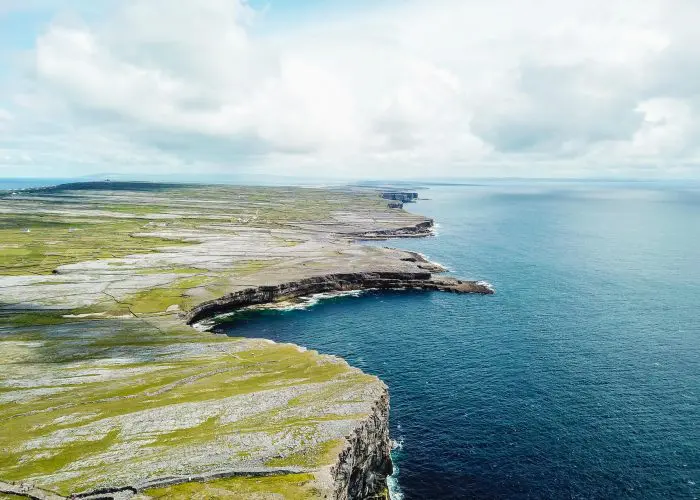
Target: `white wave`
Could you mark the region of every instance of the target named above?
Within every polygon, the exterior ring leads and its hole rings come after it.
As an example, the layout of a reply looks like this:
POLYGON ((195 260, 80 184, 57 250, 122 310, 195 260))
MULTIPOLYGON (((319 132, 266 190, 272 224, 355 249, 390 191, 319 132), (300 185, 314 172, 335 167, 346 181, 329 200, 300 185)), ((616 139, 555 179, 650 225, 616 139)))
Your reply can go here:
POLYGON ((214 325, 215 327, 215 321, 213 320, 204 320, 195 323, 191 325, 191 326, 200 332, 205 333, 203 332, 208 332, 214 325))
MULTIPOLYGON (((392 440, 391 443, 392 448, 391 452, 394 469, 392 475, 387 478, 387 482, 390 500, 403 500, 404 495, 400 487, 398 479, 400 470, 396 462, 397 455, 400 453, 403 448, 404 442, 404 437, 400 435, 397 440, 392 440)), ((401 424, 398 424, 398 430, 401 431, 401 424)))
POLYGON ((390 500, 403 500, 404 496, 403 492, 402 492, 397 480, 391 475, 387 480, 388 487, 389 491, 389 496, 390 500))
POLYGON ((316 305, 325 300, 343 297, 359 297, 365 290, 352 290, 348 291, 328 292, 315 294, 307 297, 302 297, 292 300, 279 302, 272 304, 266 304, 251 306, 241 309, 241 311, 258 310, 273 310, 288 311, 308 309, 316 305))
POLYGON ((481 280, 482 281, 478 281, 477 284, 483 286, 487 287, 488 289, 494 292, 495 292, 495 289, 493 285, 487 281, 481 280))
POLYGON ((208 331, 218 323, 230 319, 243 312, 273 310, 285 312, 297 310, 303 310, 311 308, 325 300, 343 297, 359 297, 364 293, 373 289, 365 289, 361 290, 337 291, 314 294, 310 296, 297 298, 278 302, 248 306, 229 313, 220 314, 211 319, 203 320, 191 325, 196 329, 203 332, 208 331))
POLYGON ((441 267, 443 270, 444 268, 444 272, 451 272, 452 270, 450 267, 437 261, 433 261, 430 261, 431 263, 441 267))
POLYGON ((394 471, 392 475, 387 478, 387 483, 389 492, 389 496, 390 500, 403 500, 404 496, 402 491, 398 482, 398 478, 399 470, 398 466, 394 463, 394 471))
POLYGON ((441 267, 447 272, 451 271, 451 269, 447 266, 441 263, 434 260, 433 260, 425 254, 421 252, 412 252, 418 255, 426 261, 430 263, 441 267))

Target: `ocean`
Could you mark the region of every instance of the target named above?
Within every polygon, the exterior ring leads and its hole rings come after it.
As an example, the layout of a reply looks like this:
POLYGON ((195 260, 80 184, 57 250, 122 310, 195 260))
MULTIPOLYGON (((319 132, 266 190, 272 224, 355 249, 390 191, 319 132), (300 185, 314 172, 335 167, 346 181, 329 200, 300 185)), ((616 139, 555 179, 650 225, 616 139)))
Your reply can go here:
POLYGON ((410 292, 372 293, 322 302, 306 310, 246 313, 219 327, 231 335, 270 338, 342 356, 352 364, 385 380, 391 392, 391 434, 397 445, 392 455, 398 471, 392 479, 393 499, 695 499, 700 493, 700 187, 686 184, 624 183, 488 182, 462 186, 431 186, 418 190, 423 199, 409 209, 433 217, 439 224, 435 238, 396 240, 378 243, 418 251, 447 266, 456 277, 487 280, 497 289, 494 297, 410 292))
POLYGON ((59 184, 70 182, 74 182, 74 180, 62 178, 0 178, 0 191, 9 191, 58 185, 59 184))

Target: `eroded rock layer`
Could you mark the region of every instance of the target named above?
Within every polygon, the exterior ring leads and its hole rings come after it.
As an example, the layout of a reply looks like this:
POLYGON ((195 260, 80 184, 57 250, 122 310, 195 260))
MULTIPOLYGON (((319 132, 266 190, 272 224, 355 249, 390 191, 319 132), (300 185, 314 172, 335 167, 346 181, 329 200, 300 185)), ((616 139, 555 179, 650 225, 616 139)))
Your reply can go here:
POLYGON ((424 271, 414 272, 378 272, 336 274, 316 276, 286 283, 249 288, 226 295, 218 299, 200 304, 184 314, 185 321, 190 324, 217 314, 231 312, 248 306, 265 304, 323 293, 359 290, 428 290, 459 293, 493 294, 493 290, 487 285, 481 282, 459 280, 452 278, 433 278, 432 274, 424 271))

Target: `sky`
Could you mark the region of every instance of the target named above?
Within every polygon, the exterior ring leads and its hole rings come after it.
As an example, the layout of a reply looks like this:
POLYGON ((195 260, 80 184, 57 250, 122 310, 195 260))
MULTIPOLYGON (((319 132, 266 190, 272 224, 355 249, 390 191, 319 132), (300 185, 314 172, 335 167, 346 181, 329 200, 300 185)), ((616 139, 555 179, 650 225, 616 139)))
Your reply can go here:
POLYGON ((0 0, 0 177, 73 177, 100 173, 207 176, 248 174, 352 179, 505 177, 699 179, 700 171, 700 1, 691 0, 251 0, 0 0))

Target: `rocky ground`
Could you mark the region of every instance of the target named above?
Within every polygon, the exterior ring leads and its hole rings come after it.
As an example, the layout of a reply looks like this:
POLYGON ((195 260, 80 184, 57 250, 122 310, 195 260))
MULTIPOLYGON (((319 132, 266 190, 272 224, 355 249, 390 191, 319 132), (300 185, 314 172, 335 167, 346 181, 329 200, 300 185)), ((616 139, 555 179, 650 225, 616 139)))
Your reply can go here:
POLYGON ((327 276, 378 273, 429 277, 437 269, 413 253, 356 244, 354 238, 425 235, 431 224, 426 219, 389 206, 376 192, 344 189, 261 188, 123 183, 93 183, 0 194, 0 457, 0 491, 25 497, 46 498, 102 492, 100 498, 360 498, 383 493, 388 472, 387 393, 382 382, 353 368, 340 359, 259 339, 232 339, 200 332, 186 325, 194 309, 240 292, 327 276))

